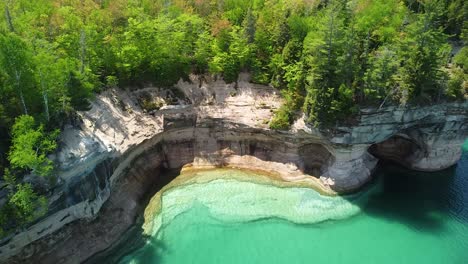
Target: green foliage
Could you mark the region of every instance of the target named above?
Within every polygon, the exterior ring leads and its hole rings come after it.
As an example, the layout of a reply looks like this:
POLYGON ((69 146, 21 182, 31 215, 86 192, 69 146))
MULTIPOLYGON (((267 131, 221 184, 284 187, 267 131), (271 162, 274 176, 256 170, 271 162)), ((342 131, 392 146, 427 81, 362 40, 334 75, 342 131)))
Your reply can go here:
POLYGON ((353 29, 346 30, 344 23, 346 16, 345 7, 338 3, 333 3, 320 13, 318 22, 314 26, 314 30, 309 33, 304 41, 304 52, 306 57, 305 61, 309 72, 307 75, 307 96, 305 100, 304 110, 309 115, 309 121, 319 125, 329 125, 334 123, 335 119, 340 119, 350 113, 348 112, 350 108, 347 107, 352 99, 352 91, 351 86, 353 82, 355 68, 352 52, 354 50, 352 37, 353 29), (340 99, 346 99, 342 103, 340 99))
POLYGON ((447 92, 446 90, 447 95, 453 98, 458 99, 468 99, 468 48, 464 46, 460 51, 453 59, 453 64, 449 73, 450 77, 447 86, 447 92))
POLYGON ((285 103, 276 111, 275 111, 274 115, 269 124, 270 129, 288 130, 294 119, 303 102, 302 96, 294 92, 296 91, 287 91, 284 93, 285 97, 285 103))
POLYGON ((138 100, 141 107, 143 109, 148 112, 155 110, 158 110, 164 105, 162 101, 156 101, 152 98, 151 94, 147 93, 143 93, 139 98, 138 100))
POLYGON ((16 192, 10 195, 9 200, 9 205, 13 210, 15 219, 20 225, 24 225, 45 214, 47 202, 46 198, 38 195, 34 192, 30 184, 16 184, 16 192))
POLYGON ((8 192, 7 201, 0 209, 0 238, 13 231, 12 228, 17 227, 22 227, 33 221, 47 212, 47 199, 43 196, 36 193, 33 189, 31 184, 27 183, 17 183, 16 176, 6 169, 3 177, 6 184, 6 188, 8 192))
POLYGON ((118 78, 116 76, 108 75, 110 76, 106 76, 106 83, 107 87, 108 87, 112 88, 117 87, 118 83, 118 78))
POLYGON ((88 99, 91 97, 93 88, 92 80, 88 79, 93 77, 89 75, 82 75, 74 72, 70 72, 68 76, 68 81, 66 85, 67 92, 70 96, 68 98, 64 98, 64 100, 68 99, 69 106, 63 109, 64 112, 69 112, 73 109, 78 110, 89 110, 89 103, 88 99))
POLYGON ((371 40, 377 42, 389 42, 397 36, 399 28, 400 28, 407 14, 405 6, 398 0, 359 0, 354 8, 353 12, 355 12, 355 26, 357 31, 364 36, 366 40, 371 40))
MULTIPOLYGON (((52 173, 53 165, 47 157, 55 148, 56 127, 62 127, 76 110, 89 110, 89 100, 95 92, 119 86, 152 85, 171 87, 181 78, 185 78, 191 73, 222 76, 227 83, 236 82, 241 71, 250 71, 253 82, 272 85, 281 90, 285 102, 275 113, 269 125, 274 129, 288 129, 302 109, 310 123, 320 126, 332 126, 344 121, 351 121, 361 106, 380 107, 393 104, 427 104, 447 100, 468 100, 468 49, 464 46, 451 62, 448 37, 457 45, 468 42, 468 2, 460 0, 435 0, 413 1, 389 0, 339 0, 317 1, 291 0, 198 0, 194 1, 172 0, 107 0, 103 1, 79 0, 45 0, 23 1, 4 1, 0 23, 0 168, 8 185, 10 201, 1 209, 0 220, 25 223, 32 220, 37 208, 42 207, 32 201, 39 198, 32 191, 33 187, 22 182, 22 174, 29 173, 46 176, 52 173)), ((140 103, 146 110, 156 110, 162 105, 147 98, 140 103)))
MULTIPOLYGON (((154 19, 128 18, 128 27, 123 35, 118 37, 119 45, 115 45, 116 59, 116 70, 119 80, 124 82, 147 81, 155 82, 160 85, 171 85, 178 81, 178 79, 188 74, 189 72, 196 43, 204 28, 202 21, 197 15, 167 13, 154 19)), ((202 36, 207 38, 206 34, 202 36)), ((198 60, 202 59, 198 56, 198 60)))
MULTIPOLYGON (((303 77, 301 72, 295 72, 298 74, 289 75, 288 79, 293 78, 295 79, 289 83, 289 89, 283 91, 283 93, 285 100, 284 104, 275 112, 273 117, 271 120, 269 125, 271 129, 287 130, 293 122, 299 111, 304 102, 303 94, 301 93, 303 88, 303 77)), ((292 72, 288 73, 294 73, 294 70, 302 70, 299 62, 292 72)), ((285 75, 288 76, 288 74, 285 75)))
MULTIPOLYGON (((228 82, 235 82, 242 71, 250 71, 253 82, 274 85, 290 97, 286 106, 295 108, 277 112, 291 122, 291 113, 303 107, 310 121, 319 124, 334 124, 350 117, 360 105, 379 106, 390 104, 417 104, 461 98, 465 76, 455 66, 447 70, 449 47, 447 38, 466 41, 468 26, 466 19, 468 4, 459 0, 440 0, 406 1, 395 0, 267 1, 261 0, 185 1, 179 0, 57 1, 39 0, 35 1, 8 1, 5 6, 5 15, 0 24, 0 101, 0 133, 7 132, 17 114, 29 114, 51 126, 59 124, 76 110, 88 110, 88 99, 96 92, 103 88, 152 84, 169 87, 191 73, 220 75, 228 82)), ((464 55, 454 59, 459 68, 463 66, 464 55)))
POLYGON ((13 34, 2 34, 0 37, 0 64, 3 74, 2 94, 5 94, 1 97, 6 97, 15 102, 16 106, 21 109, 24 114, 28 114, 28 110, 30 111, 34 109, 33 103, 35 103, 34 98, 38 95, 36 90, 34 89, 33 78, 34 65, 32 61, 33 57, 25 42, 19 37, 13 34))
POLYGON ((468 74, 458 67, 457 67, 453 69, 452 69, 450 78, 448 82, 446 94, 449 96, 456 99, 468 99, 468 74))
POLYGON ((213 38, 208 32, 204 32, 199 35, 199 37, 195 43, 195 51, 194 56, 195 72, 198 73, 205 73, 208 68, 209 63, 212 59, 213 57, 213 53, 210 45, 208 44, 213 42, 213 38))
POLYGON ((236 81, 239 74, 242 69, 245 68, 250 59, 251 49, 245 34, 238 26, 234 26, 229 29, 229 32, 225 32, 222 39, 215 39, 212 49, 214 55, 209 65, 210 72, 215 73, 221 73, 223 76, 225 81, 229 83, 236 81))
POLYGON ((105 87, 151 83, 162 86, 170 86, 191 73, 220 75, 228 82, 235 82, 240 71, 250 71, 254 82, 273 85, 295 96, 294 106, 303 103, 310 121, 325 124, 333 124, 351 115, 360 104, 380 106, 391 104, 429 103, 437 100, 453 98, 462 77, 457 70, 446 71, 449 49, 447 38, 464 40, 467 31, 466 12, 468 5, 464 1, 448 0, 402 1, 398 0, 314 1, 293 0, 289 1, 235 0, 213 1, 206 0, 194 1, 147 1, 51 1, 41 0, 29 3, 9 2, 6 6, 10 15, 1 26, 5 33, 4 43, 17 43, 3 46, 3 58, 8 58, 12 48, 19 55, 17 63, 4 59, 0 77, 3 101, 7 106, 0 110, 5 118, 0 117, 9 126, 20 108, 24 114, 29 107, 35 118, 51 122, 78 109, 88 109, 87 100, 93 92, 105 87), (14 69, 23 64, 24 78, 15 83, 14 69))
POLYGON ((281 130, 285 130, 289 129, 290 126, 292 121, 293 114, 287 105, 288 104, 284 104, 276 111, 274 116, 270 122, 269 127, 272 129, 281 130))
POLYGON ((11 190, 13 190, 15 186, 16 182, 16 178, 14 174, 13 175, 7 167, 4 171, 3 178, 4 181, 6 185, 6 187, 10 189, 11 190))
POLYGON ((447 33, 452 34, 457 38, 461 37, 464 30, 468 29, 468 23, 467 19, 468 15, 468 2, 461 0, 448 0, 450 1, 445 1, 446 5, 446 13, 447 18, 446 25, 446 29, 447 33))
POLYGON ((454 57, 453 62, 458 66, 462 68, 466 72, 468 72, 468 47, 463 47, 458 54, 454 57))
POLYGON ((24 115, 17 118, 12 129, 12 144, 8 158, 13 169, 23 169, 30 170, 35 174, 42 176, 50 175, 53 168, 52 162, 45 156, 57 148, 55 140, 59 132, 58 130, 52 132, 47 135, 44 133, 44 129, 42 125, 37 126, 32 116, 24 115))
POLYGON ((12 137, 12 144, 8 153, 8 158, 11 169, 7 168, 4 170, 3 179, 8 195, 8 201, 0 209, 0 236, 4 235, 11 231, 16 227, 24 226, 46 213, 47 209, 47 201, 45 197, 37 194, 33 189, 32 185, 28 183, 21 183, 21 177, 24 172, 31 172, 35 175, 42 176, 50 176, 53 169, 52 161, 45 156, 55 150, 57 146, 55 140, 59 132, 58 130, 53 131, 45 134, 43 125, 37 125, 32 116, 22 115, 16 119, 11 131, 12 137))
POLYGON ((446 42, 447 37, 440 28, 436 27, 441 11, 437 1, 428 1, 425 6, 426 12, 417 17, 413 23, 407 26, 405 31, 407 37, 399 41, 398 51, 402 67, 399 68, 398 77, 399 86, 401 87, 399 96, 401 104, 405 104, 409 101, 424 102, 429 102, 433 101, 442 87, 440 81, 446 78, 442 66, 446 64, 450 50, 449 46, 446 42))
POLYGON ((380 49, 376 50, 374 55, 369 60, 369 67, 366 71, 363 78, 364 86, 364 95, 369 102, 380 102, 388 96, 393 99, 392 95, 395 93, 396 86, 395 85, 395 76, 399 66, 399 62, 395 51, 386 46, 382 46, 380 49))

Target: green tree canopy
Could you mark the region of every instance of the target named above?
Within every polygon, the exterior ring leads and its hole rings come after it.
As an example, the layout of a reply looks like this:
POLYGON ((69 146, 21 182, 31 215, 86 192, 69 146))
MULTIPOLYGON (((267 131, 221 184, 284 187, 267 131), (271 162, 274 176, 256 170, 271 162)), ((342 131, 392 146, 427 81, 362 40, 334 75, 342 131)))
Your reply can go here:
POLYGON ((24 169, 29 170, 35 174, 42 176, 47 176, 52 172, 53 168, 52 161, 47 158, 47 154, 55 150, 57 146, 55 140, 59 132, 57 130, 51 133, 45 134, 43 125, 36 125, 33 116, 23 115, 15 119, 15 123, 12 128, 12 146, 11 146, 8 158, 13 169, 24 169))

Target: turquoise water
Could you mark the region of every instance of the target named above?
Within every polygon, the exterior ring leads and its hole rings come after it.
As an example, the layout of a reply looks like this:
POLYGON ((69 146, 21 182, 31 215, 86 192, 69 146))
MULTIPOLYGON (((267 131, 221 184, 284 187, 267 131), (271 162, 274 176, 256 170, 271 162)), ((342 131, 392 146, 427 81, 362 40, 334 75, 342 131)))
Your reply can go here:
POLYGON ((158 235, 144 239, 144 246, 137 248, 121 259, 119 263, 224 263, 424 263, 468 263, 468 153, 465 153, 457 168, 435 173, 414 173, 392 165, 384 165, 377 173, 376 181, 365 191, 360 194, 343 198, 319 198, 313 195, 305 200, 296 198, 312 195, 302 189, 289 190, 273 187, 266 191, 259 186, 235 182, 212 182, 211 198, 201 198, 201 186, 193 186, 189 189, 172 191, 163 197, 163 211, 173 212, 163 216, 163 226, 158 235), (274 217, 251 211, 257 207, 262 209, 271 208, 274 217), (258 190, 258 202, 247 203, 253 190, 258 190), (236 196, 237 206, 232 199, 218 205, 214 197, 225 201, 227 196, 236 196), (304 217, 315 218, 310 224, 296 224, 291 221, 303 222, 304 217), (305 216, 290 208, 300 208, 311 214, 305 216), (178 203, 183 203, 184 210, 174 210, 178 203), (337 214, 330 213, 333 206, 340 208, 337 214), (317 210, 323 210, 322 218, 317 214, 317 210), (192 193, 194 202, 187 202, 192 193), (281 203, 283 197, 287 197, 286 203, 281 203), (229 212, 236 216, 230 218, 229 212), (236 188, 244 191, 237 193, 236 188))

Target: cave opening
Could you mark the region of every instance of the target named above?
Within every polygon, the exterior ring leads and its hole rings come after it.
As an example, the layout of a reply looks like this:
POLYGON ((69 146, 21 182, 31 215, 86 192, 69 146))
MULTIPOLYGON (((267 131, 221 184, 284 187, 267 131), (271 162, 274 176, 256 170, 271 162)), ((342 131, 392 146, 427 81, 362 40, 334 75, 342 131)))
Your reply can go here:
POLYGON ((417 141, 405 135, 394 135, 386 140, 378 143, 371 145, 368 150, 371 154, 380 159, 390 161, 397 163, 406 167, 410 167, 411 161, 417 159, 424 151, 424 147, 420 145, 417 141))
POLYGON ((329 164, 333 163, 333 156, 326 147, 321 144, 312 143, 304 145, 299 148, 299 155, 302 161, 303 165, 303 169, 302 169, 304 173, 312 176, 318 178, 325 173, 325 170, 329 164))

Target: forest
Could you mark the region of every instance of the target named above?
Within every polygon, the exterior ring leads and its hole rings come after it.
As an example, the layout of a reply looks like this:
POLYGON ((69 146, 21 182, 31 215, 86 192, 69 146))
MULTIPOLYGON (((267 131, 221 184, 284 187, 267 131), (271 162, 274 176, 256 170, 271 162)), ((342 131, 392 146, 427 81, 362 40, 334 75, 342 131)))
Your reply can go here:
POLYGON ((272 129, 287 129, 302 111, 311 125, 321 128, 352 120, 361 107, 382 107, 390 105, 419 105, 468 100, 468 23, 468 2, 459 0, 184 0, 2 0, 0 26, 0 173, 3 179, 0 183, 0 237, 19 227, 25 227, 47 211, 46 194, 54 187, 54 164, 48 157, 57 147, 57 137, 64 125, 76 119, 75 112, 89 109, 89 102, 96 93, 114 87, 142 87, 149 85, 171 88, 180 78, 186 79, 189 74, 208 74, 221 77, 228 83, 236 82, 239 72, 250 72, 253 82, 273 86, 281 91, 285 101, 269 124, 272 129))

